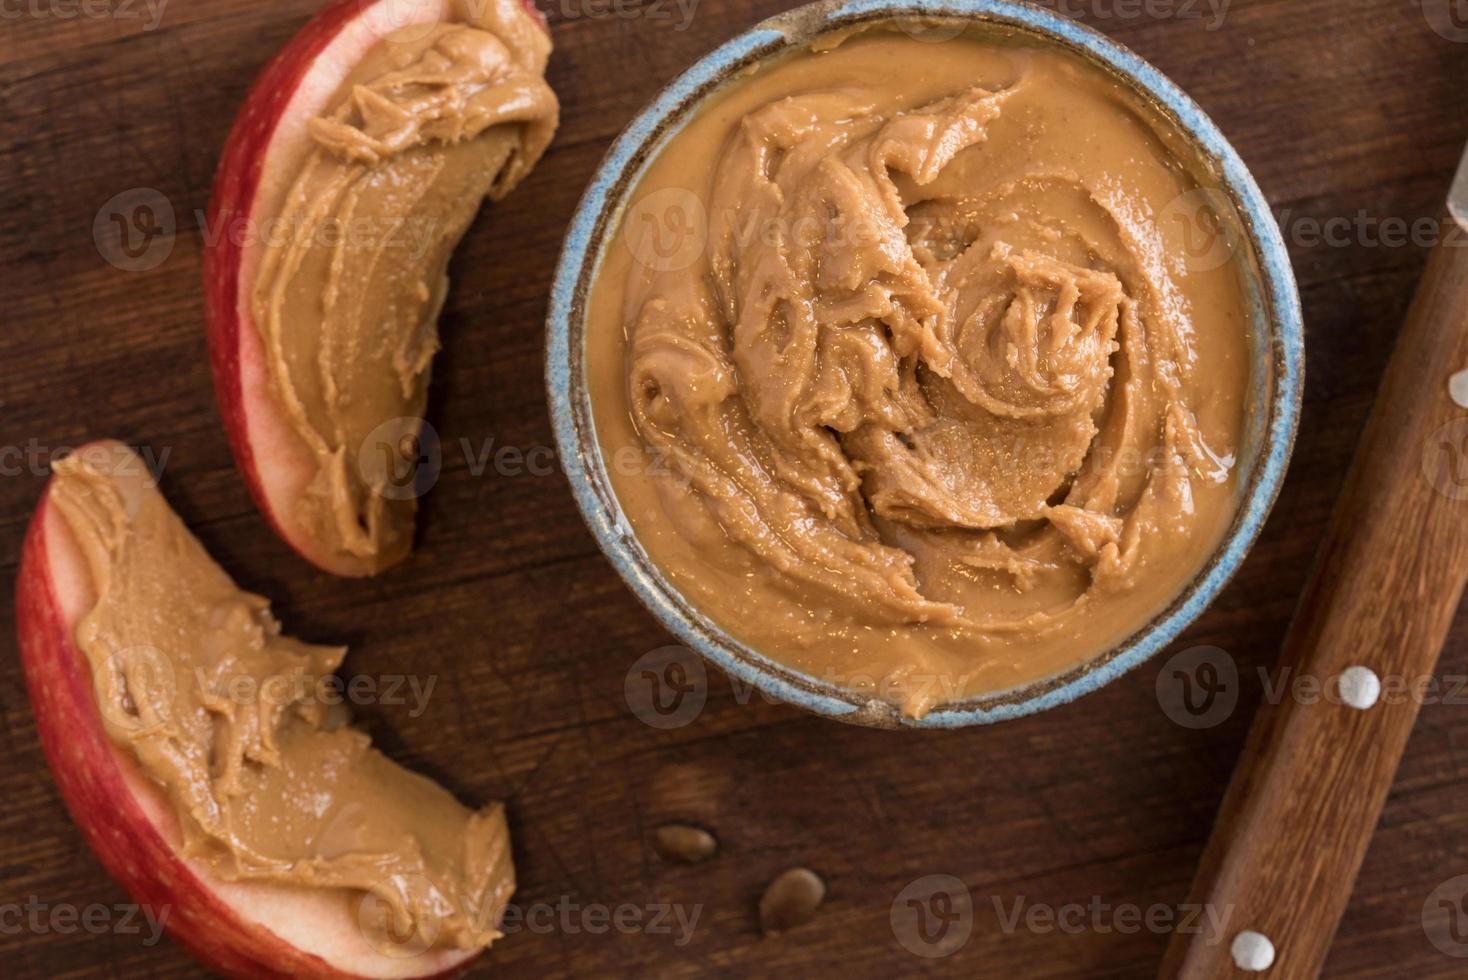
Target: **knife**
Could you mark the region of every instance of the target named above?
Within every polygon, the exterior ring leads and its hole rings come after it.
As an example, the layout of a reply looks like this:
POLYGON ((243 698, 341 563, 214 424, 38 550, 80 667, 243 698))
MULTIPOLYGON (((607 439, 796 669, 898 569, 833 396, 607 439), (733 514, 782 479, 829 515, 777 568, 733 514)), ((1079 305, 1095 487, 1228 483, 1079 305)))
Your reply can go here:
POLYGON ((1431 676, 1468 579, 1468 155, 1466 151, 1449 194, 1446 216, 1429 258, 1284 645, 1270 688, 1285 695, 1259 709, 1194 880, 1189 901, 1227 923, 1220 934, 1196 931, 1174 933, 1158 976, 1171 980, 1260 977, 1296 980, 1319 975, 1418 712, 1422 684, 1431 676), (1299 677, 1314 678, 1329 696, 1294 698, 1289 693, 1299 677))

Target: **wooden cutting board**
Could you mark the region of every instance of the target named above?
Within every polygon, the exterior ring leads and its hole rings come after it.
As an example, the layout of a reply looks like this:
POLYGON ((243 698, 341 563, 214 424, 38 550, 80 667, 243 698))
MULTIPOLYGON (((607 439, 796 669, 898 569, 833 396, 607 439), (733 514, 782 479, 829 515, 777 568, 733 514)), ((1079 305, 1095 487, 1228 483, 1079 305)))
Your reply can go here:
MULTIPOLYGON (((549 76, 563 102, 563 125, 550 152, 520 190, 482 215, 457 256, 430 416, 444 446, 443 472, 424 505, 418 551, 380 581, 350 582, 315 573, 269 534, 236 476, 214 411, 200 322, 200 220, 222 138, 255 71, 316 9, 316 0, 174 0, 162 8, 114 0, 111 18, 77 0, 38 0, 0 10, 0 589, 12 591, 20 539, 52 452, 105 434, 167 454, 162 489, 222 563, 247 587, 272 597, 287 628, 309 639, 351 643, 347 672, 375 683, 358 712, 381 746, 473 802, 508 800, 521 883, 516 904, 535 913, 475 968, 498 977, 771 975, 1072 977, 1151 976, 1168 940, 1159 912, 1183 901, 1209 827, 1342 477, 1425 254, 1395 232, 1436 214, 1468 129, 1468 33, 1445 18, 1449 0, 1233 0, 1219 20, 1206 0, 1073 0, 1063 8, 1139 51, 1193 94, 1234 142, 1282 219, 1300 281, 1310 337, 1306 411, 1288 484, 1260 543, 1222 599, 1164 656, 1080 703, 986 731, 897 735, 849 728, 768 703, 710 670, 697 718, 663 730, 639 722, 624 692, 638 658, 671 642, 599 557, 558 472, 493 459, 504 446, 541 460, 551 443, 541 384, 542 325, 552 262, 581 189, 615 133, 661 84, 719 42, 783 6, 776 0, 558 0, 546 5, 557 45, 549 76), (1168 657, 1203 644, 1223 649, 1238 678, 1208 727, 1180 726, 1168 657), (945 958, 927 958, 903 889, 928 875, 954 875, 968 891, 968 938, 945 958), (819 871, 830 894, 812 922, 778 938, 761 939, 755 908, 765 882, 793 864, 819 871), (121 270, 104 259, 114 218, 161 199, 173 213, 173 246, 121 270), (651 848, 652 830, 674 819, 703 824, 721 839, 718 857, 697 867, 669 866, 651 848), (646 928, 597 931, 624 906, 646 928), (683 943, 673 906, 697 923, 683 943)), ((71 825, 46 771, 21 683, 10 604, 0 605, 0 800, 0 948, 6 976, 195 976, 198 968, 167 940, 151 945, 123 919, 127 897, 102 872, 71 825)), ((1461 977, 1466 965, 1431 942, 1422 915, 1468 867, 1468 622, 1460 618, 1443 655, 1438 696, 1424 708, 1326 969, 1330 977, 1461 977)))

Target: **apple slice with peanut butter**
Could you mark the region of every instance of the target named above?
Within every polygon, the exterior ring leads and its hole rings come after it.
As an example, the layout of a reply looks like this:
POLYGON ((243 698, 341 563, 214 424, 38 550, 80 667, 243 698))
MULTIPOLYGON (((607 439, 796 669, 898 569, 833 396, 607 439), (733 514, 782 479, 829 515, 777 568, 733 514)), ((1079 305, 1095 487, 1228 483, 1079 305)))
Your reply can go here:
POLYGON ((223 152, 211 203, 205 265, 208 325, 217 394, 236 460, 258 505, 285 540, 312 563, 340 575, 372 575, 400 561, 411 549, 418 491, 414 483, 432 359, 439 346, 437 322, 448 292, 447 263, 484 199, 506 195, 534 166, 556 130, 559 106, 543 75, 551 44, 542 18, 523 0, 337 0, 302 30, 263 72, 246 100, 223 152))
POLYGON ((283 635, 265 599, 239 589, 169 507, 141 458, 119 443, 98 441, 58 463, 28 532, 19 580, 18 615, 22 660, 42 742, 63 797, 99 859, 140 904, 170 911, 165 928, 205 964, 226 975, 432 976, 456 969, 495 940, 515 881, 503 806, 469 809, 432 781, 402 768, 377 751, 324 692, 346 649, 305 643, 283 635))

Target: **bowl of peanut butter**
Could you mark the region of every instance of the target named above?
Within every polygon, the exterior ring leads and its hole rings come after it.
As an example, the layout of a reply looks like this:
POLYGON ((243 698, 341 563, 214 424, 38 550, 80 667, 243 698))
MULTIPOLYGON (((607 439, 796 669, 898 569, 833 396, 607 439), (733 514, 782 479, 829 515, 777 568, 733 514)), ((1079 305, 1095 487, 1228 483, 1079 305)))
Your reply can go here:
POLYGON ((560 257, 548 321, 547 380, 556 436, 579 506, 599 544, 634 592, 686 646, 769 695, 844 721, 886 727, 951 727, 1002 720, 1050 708, 1097 688, 1171 644, 1220 592, 1258 534, 1284 475, 1301 405, 1303 334, 1298 296, 1278 226, 1244 163, 1203 111, 1156 69, 1103 35, 1043 9, 992 0, 813 3, 764 22, 700 60, 659 95, 616 140, 581 201, 560 257))

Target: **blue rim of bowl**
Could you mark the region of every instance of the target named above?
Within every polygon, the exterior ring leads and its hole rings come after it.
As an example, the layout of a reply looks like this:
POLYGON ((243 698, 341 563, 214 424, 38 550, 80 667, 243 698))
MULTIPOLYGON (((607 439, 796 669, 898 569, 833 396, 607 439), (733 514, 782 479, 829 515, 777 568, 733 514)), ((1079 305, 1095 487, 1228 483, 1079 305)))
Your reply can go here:
POLYGON ((554 279, 547 322, 546 379, 554 433, 564 469, 584 519, 604 553, 641 602, 684 643, 725 672, 777 699, 838 720, 883 728, 954 728, 1012 719, 1056 707, 1098 689, 1166 648, 1217 597, 1253 545, 1277 496, 1292 449, 1302 398, 1304 347, 1302 313, 1288 254, 1265 198, 1239 155, 1198 105, 1154 66, 1099 32, 1041 8, 1006 0, 822 0, 767 19, 703 57, 662 91, 619 135, 588 185, 570 225, 554 279), (584 320, 586 301, 600 263, 605 236, 614 231, 627 199, 650 162, 706 99, 740 70, 810 42, 815 36, 848 27, 914 19, 968 21, 972 26, 1015 30, 1068 48, 1132 86, 1170 120, 1212 166, 1239 217, 1257 264, 1259 320, 1270 326, 1263 355, 1269 362, 1268 417, 1254 469, 1230 530, 1210 560, 1169 607, 1127 639, 1063 673, 1011 690, 938 705, 920 719, 902 716, 893 706, 793 669, 738 641, 680 595, 642 550, 608 480, 598 441, 585 377, 584 320))

